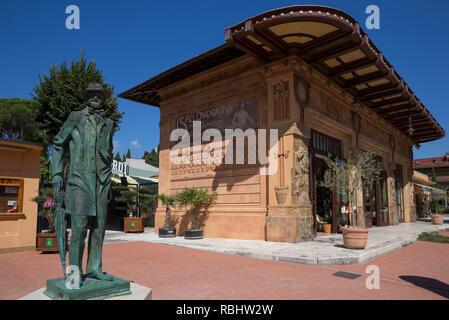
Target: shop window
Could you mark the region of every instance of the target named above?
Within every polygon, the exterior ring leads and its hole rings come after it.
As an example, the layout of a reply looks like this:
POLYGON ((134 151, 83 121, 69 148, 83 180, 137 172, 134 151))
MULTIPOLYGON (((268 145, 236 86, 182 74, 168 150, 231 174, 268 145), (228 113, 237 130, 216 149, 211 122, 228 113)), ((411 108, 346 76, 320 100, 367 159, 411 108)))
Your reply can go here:
POLYGON ((23 189, 23 180, 19 179, 14 179, 0 178, 0 213, 9 213, 13 214, 16 213, 22 213, 23 189))
POLYGON ((313 149, 324 152, 326 154, 330 153, 332 155, 338 157, 340 157, 341 153, 341 141, 331 137, 315 131, 312 131, 312 145, 313 149))

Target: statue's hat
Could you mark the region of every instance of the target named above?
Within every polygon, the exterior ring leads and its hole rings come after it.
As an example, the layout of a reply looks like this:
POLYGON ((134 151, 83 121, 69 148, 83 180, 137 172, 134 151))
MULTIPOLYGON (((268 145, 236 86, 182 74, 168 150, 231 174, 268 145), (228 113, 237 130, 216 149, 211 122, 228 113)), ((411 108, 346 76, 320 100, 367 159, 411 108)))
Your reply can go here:
POLYGON ((97 83, 92 83, 87 87, 89 88, 84 89, 82 93, 83 93, 83 97, 86 99, 87 94, 91 92, 98 92, 102 94, 105 100, 109 98, 111 94, 111 91, 106 89, 104 89, 102 85, 97 83))

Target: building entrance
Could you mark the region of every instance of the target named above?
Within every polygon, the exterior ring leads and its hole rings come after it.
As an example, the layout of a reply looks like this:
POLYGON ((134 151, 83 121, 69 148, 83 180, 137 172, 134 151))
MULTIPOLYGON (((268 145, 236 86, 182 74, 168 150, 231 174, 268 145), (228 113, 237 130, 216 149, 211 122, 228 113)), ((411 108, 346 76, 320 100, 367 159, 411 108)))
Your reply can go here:
POLYGON ((312 130, 311 137, 311 144, 310 148, 311 152, 311 162, 312 166, 311 175, 311 192, 314 218, 315 232, 323 232, 326 224, 331 225, 331 232, 334 233, 339 231, 340 222, 343 223, 339 213, 339 208, 345 207, 343 200, 344 200, 336 191, 320 185, 320 181, 324 181, 328 167, 325 160, 326 160, 328 154, 340 158, 341 142, 338 140, 318 132, 312 130))

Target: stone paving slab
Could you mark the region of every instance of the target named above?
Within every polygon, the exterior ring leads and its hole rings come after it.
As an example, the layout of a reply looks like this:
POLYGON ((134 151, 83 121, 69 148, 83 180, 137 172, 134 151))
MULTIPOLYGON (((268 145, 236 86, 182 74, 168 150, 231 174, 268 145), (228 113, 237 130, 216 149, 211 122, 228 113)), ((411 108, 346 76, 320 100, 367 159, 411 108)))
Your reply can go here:
POLYGON ((427 221, 419 221, 412 223, 403 223, 398 225, 382 227, 374 227, 370 229, 366 248, 362 250, 356 250, 348 249, 343 246, 343 239, 341 234, 320 234, 312 241, 297 243, 271 242, 260 240, 247 240, 212 238, 207 238, 196 240, 187 240, 180 236, 173 238, 159 238, 152 228, 141 234, 120 233, 106 234, 105 243, 119 243, 125 241, 143 241, 201 250, 249 257, 263 259, 311 265, 331 265, 360 264, 398 249, 416 241, 422 232, 436 232, 449 229, 449 215, 445 215, 444 225, 433 225, 427 221))

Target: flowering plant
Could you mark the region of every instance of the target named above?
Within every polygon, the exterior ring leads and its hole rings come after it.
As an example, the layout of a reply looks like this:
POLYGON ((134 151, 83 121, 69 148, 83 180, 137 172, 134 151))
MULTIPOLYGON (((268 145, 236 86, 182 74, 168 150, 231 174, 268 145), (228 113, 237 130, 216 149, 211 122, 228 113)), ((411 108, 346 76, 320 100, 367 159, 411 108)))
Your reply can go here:
POLYGON ((45 188, 41 188, 37 197, 31 198, 33 202, 37 203, 38 207, 38 216, 45 218, 48 222, 50 232, 53 233, 55 232, 54 222, 54 218, 55 206, 53 196, 53 188, 49 187, 45 188))

